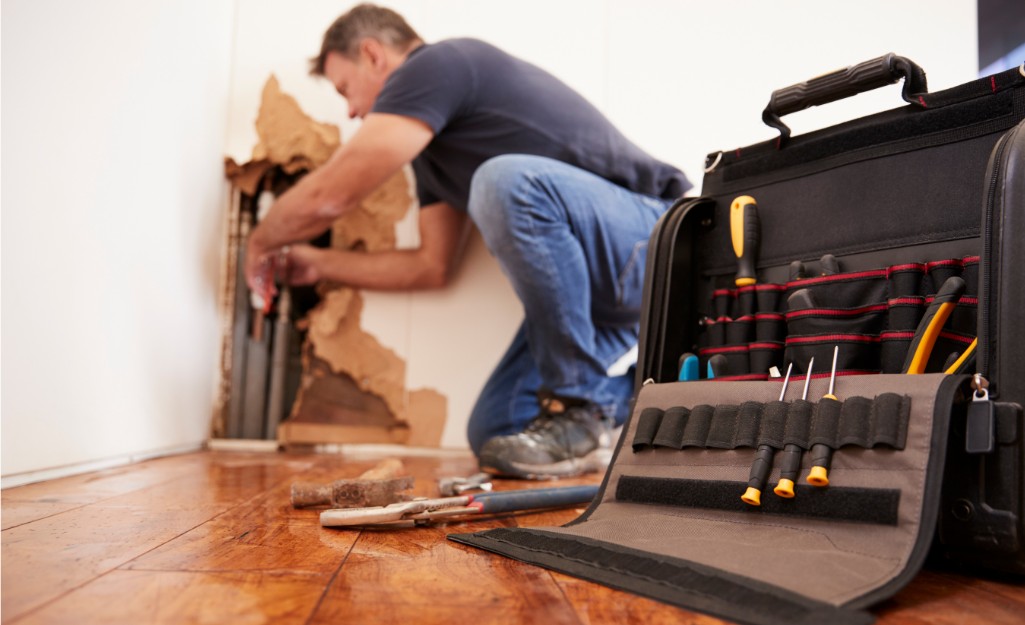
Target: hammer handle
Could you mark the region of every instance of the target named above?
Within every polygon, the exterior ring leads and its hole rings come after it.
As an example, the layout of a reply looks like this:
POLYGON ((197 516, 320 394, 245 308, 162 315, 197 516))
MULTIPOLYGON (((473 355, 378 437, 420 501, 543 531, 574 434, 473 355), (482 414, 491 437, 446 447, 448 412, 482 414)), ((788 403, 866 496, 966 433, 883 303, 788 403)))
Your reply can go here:
POLYGON ((291 487, 291 502, 294 507, 306 507, 332 504, 332 486, 309 482, 294 482, 291 487))

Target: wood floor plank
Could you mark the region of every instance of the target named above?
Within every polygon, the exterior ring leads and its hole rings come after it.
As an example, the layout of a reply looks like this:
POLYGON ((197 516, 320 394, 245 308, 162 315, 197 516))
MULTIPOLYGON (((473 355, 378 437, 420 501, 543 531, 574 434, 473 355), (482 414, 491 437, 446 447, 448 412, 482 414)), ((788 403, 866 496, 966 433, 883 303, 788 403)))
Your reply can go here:
POLYGON ((167 572, 118 570, 109 573, 30 614, 18 621, 18 625, 154 625, 177 624, 230 625, 299 625, 305 623, 330 578, 326 575, 285 574, 280 572, 167 572))
POLYGON ((87 506, 3 531, 2 537, 2 621, 6 622, 32 609, 36 608, 189 530, 219 513, 219 509, 158 510, 141 508, 106 508, 87 506))
POLYGON ((234 571, 258 570, 325 574, 333 572, 352 547, 358 534, 326 531, 319 525, 319 510, 293 510, 289 502, 289 485, 284 484, 264 495, 253 499, 218 516, 124 565, 126 569, 149 570, 234 571))
MULTIPOLYGON (((500 527, 555 527, 576 519, 585 507, 514 515, 427 527, 380 530, 327 529, 319 526, 319 511, 291 509, 288 489, 294 480, 326 481, 356 476, 375 465, 381 457, 227 452, 207 452, 143 463, 127 468, 4 491, 2 546, 2 623, 308 623, 322 625, 329 623, 543 623, 592 625, 629 622, 721 625, 722 621, 445 540, 447 535, 500 527)), ((1025 611, 1025 586, 1016 580, 973 577, 954 570, 925 570, 894 598, 873 610, 882 625, 909 625, 967 623, 1019 624, 1025 611)), ((438 478, 472 474, 477 469, 471 455, 463 457, 419 457, 403 459, 416 480, 415 495, 436 497, 438 478)), ((553 483, 495 481, 496 490, 549 487, 597 482, 597 476, 553 483)))
POLYGON ((189 454, 175 461, 156 460, 138 465, 140 479, 120 471, 116 476, 96 475, 95 481, 82 476, 59 480, 34 490, 48 493, 64 503, 81 490, 103 498, 95 502, 4 530, 0 536, 4 566, 2 572, 2 621, 7 621, 140 556, 273 487, 282 484, 298 469, 312 466, 310 461, 297 462, 286 458, 274 460, 267 454, 216 454, 189 454))
POLYGON ((188 473, 194 473, 199 469, 214 462, 214 457, 204 451, 148 460, 143 462, 6 489, 2 491, 3 501, 43 501, 85 504, 150 487, 174 479, 188 473))
POLYGON ((983 623, 991 625, 1020 625, 1025 619, 1025 586, 1017 585, 999 584, 999 592, 987 587, 991 582, 955 573, 925 569, 905 588, 894 597, 872 610, 878 616, 878 625, 961 625, 965 623, 983 623))
POLYGON ((501 520, 446 527, 412 528, 404 530, 364 531, 328 591, 310 624, 349 622, 406 625, 413 622, 422 625, 461 623, 519 623, 578 624, 579 620, 559 588, 543 569, 453 543, 444 538, 450 531, 471 532, 502 526, 501 520))
POLYGON ((4 499, 0 516, 0 529, 4 530, 62 513, 86 505, 79 503, 51 501, 11 501, 4 499))
POLYGON ((160 459, 147 462, 6 489, 0 495, 0 506, 2 510, 2 529, 4 530, 118 496, 145 490, 176 479, 206 463, 210 460, 200 454, 188 454, 162 463, 160 459))
POLYGON ((133 465, 62 478, 3 490, 0 502, 5 529, 87 505, 101 503, 116 505, 118 497, 135 496, 135 506, 147 497, 163 500, 150 502, 159 507, 231 502, 250 497, 290 474, 317 466, 313 460, 285 459, 268 463, 268 454, 225 452, 197 452, 141 462, 133 465))

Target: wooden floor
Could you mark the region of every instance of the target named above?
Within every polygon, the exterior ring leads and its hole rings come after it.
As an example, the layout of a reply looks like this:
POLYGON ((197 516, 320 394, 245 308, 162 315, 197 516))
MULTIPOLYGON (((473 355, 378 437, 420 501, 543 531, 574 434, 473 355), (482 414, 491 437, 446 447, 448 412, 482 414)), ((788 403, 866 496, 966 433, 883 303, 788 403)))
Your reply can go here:
MULTIPOLYGON (((446 534, 503 526, 561 525, 581 512, 570 510, 435 527, 392 530, 340 530, 320 528, 317 511, 291 509, 288 487, 296 479, 327 481, 355 476, 374 465, 375 459, 323 455, 223 452, 200 452, 5 490, 2 494, 2 623, 88 623, 347 624, 535 623, 556 624, 622 623, 714 625, 721 621, 446 541, 446 534)), ((946 571, 925 570, 900 594, 875 610, 881 624, 1024 623, 1025 587, 1006 581, 973 578, 946 571)), ((471 457, 405 458, 417 481, 417 495, 436 496, 436 478, 474 473, 471 457)), ((501 487, 531 486, 507 481, 501 487)))

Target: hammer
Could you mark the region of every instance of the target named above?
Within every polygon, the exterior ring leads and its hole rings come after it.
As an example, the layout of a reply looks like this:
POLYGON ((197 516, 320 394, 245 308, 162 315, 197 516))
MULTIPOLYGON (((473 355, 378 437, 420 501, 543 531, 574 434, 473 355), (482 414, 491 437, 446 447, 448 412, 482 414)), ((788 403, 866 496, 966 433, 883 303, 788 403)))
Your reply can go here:
POLYGON ((291 487, 291 502, 294 508, 317 506, 328 506, 334 508, 383 506, 409 500, 411 495, 400 492, 413 488, 414 478, 408 475, 403 475, 405 468, 400 460, 391 458, 383 461, 354 479, 337 480, 327 484, 307 482, 294 482, 291 487))

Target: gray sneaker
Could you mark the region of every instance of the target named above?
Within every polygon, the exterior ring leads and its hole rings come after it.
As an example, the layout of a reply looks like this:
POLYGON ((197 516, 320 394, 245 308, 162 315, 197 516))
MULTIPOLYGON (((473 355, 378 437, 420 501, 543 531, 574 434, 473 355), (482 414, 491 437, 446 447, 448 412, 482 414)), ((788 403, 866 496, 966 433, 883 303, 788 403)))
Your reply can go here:
POLYGON ((610 462, 613 450, 613 421, 603 415, 595 405, 584 400, 545 395, 540 398, 541 410, 522 433, 497 437, 486 442, 480 451, 479 462, 482 470, 494 474, 527 479, 551 479, 605 470, 610 462))

